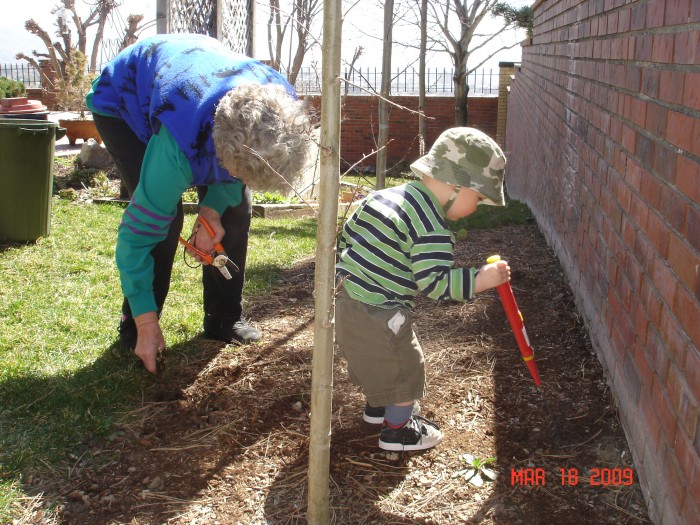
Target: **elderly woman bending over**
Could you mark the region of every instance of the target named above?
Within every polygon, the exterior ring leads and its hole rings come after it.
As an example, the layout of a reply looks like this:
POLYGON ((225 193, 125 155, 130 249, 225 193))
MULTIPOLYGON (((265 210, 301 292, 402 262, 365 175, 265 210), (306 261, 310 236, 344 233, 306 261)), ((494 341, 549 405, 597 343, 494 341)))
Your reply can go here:
POLYGON ((260 340, 261 334, 242 317, 242 295, 251 211, 250 188, 271 190, 294 180, 308 160, 312 123, 290 84, 276 71, 246 56, 232 53, 216 40, 200 34, 155 35, 127 48, 103 69, 86 98, 97 128, 132 199, 124 213, 117 237, 116 258, 124 297, 118 335, 123 348, 133 349, 148 371, 156 373, 156 357, 166 347, 159 320, 169 288, 173 263, 183 222, 182 195, 189 187, 196 187, 200 203, 198 224, 206 222, 212 229, 196 228, 189 242, 201 252, 211 253, 219 243, 239 271, 231 271, 229 280, 213 265, 204 264, 202 269, 204 314, 203 327, 206 336, 220 341, 247 343, 260 340))

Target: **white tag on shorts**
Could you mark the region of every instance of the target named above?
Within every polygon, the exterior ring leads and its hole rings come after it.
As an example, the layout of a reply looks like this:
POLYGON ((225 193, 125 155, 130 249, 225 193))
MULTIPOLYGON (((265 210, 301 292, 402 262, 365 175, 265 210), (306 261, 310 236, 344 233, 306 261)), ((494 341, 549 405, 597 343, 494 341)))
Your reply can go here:
POLYGON ((397 311, 387 323, 390 330, 396 335, 397 335, 400 329, 406 321, 406 317, 401 311, 397 311))

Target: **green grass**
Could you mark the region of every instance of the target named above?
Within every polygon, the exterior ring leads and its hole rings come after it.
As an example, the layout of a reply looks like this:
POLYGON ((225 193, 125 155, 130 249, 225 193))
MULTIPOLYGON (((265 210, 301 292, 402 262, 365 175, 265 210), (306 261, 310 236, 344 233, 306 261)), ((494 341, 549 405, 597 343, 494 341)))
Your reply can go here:
POLYGON ((0 523, 12 523, 12 517, 14 517, 11 511, 14 502, 19 500, 23 496, 22 492, 18 489, 18 481, 7 479, 0 479, 0 523))
MULTIPOLYGON (((21 492, 21 479, 32 471, 64 464, 71 454, 79 458, 93 437, 111 438, 115 431, 115 420, 141 403, 141 391, 150 383, 147 374, 132 358, 115 351, 116 334, 121 298, 118 274, 114 261, 114 245, 122 211, 120 206, 79 204, 54 198, 51 234, 33 243, 0 246, 0 391, 0 524, 12 520, 12 504, 21 492)), ((307 219, 285 220, 253 219, 245 296, 263 293, 273 285, 278 274, 295 261, 313 254, 316 243, 315 221, 307 219)), ((171 289, 162 320, 164 332, 169 345, 187 349, 188 342, 200 332, 202 314, 201 271, 187 267, 179 255, 175 264, 171 289)), ((185 229, 189 228, 194 217, 187 216, 185 229)))
POLYGON ((450 228, 454 231, 496 228, 503 225, 516 225, 530 223, 534 221, 534 217, 527 205, 518 201, 506 198, 506 207, 482 205, 478 206, 476 212, 468 217, 455 221, 448 221, 450 228))

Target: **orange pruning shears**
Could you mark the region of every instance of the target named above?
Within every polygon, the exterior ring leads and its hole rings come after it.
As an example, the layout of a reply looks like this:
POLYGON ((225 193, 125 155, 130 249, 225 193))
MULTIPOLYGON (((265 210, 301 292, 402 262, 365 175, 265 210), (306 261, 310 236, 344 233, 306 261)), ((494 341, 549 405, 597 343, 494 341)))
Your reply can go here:
MULTIPOLYGON (((228 267, 230 267, 236 272, 240 271, 237 266, 226 254, 223 247, 220 243, 216 243, 214 251, 207 253, 201 250, 180 236, 178 241, 192 252, 197 254, 202 261, 218 269, 226 279, 233 279, 228 267)), ((209 235, 213 238, 215 234, 214 230, 204 217, 199 216, 197 220, 206 230, 209 235)))

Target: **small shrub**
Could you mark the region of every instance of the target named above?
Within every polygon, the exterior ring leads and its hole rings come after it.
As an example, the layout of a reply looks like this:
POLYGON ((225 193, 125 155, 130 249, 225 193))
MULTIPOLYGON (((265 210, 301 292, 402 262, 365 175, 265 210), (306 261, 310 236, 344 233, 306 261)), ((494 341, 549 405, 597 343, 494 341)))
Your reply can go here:
MULTIPOLYGON (((278 193, 270 192, 252 192, 252 202, 255 204, 279 204, 298 203, 299 199, 295 196, 291 197, 285 197, 278 193)), ((183 203, 199 203, 198 195, 196 191, 191 189, 182 194, 182 199, 183 203)))
POLYGON ((488 229, 506 225, 515 225, 530 224, 535 220, 533 215, 527 204, 511 199, 506 195, 507 206, 503 207, 482 205, 477 208, 476 212, 469 216, 455 221, 447 221, 448 225, 452 231, 457 233, 459 238, 464 238, 469 230, 488 229))
POLYGON ((67 182, 67 186, 77 188, 94 186, 95 184, 99 184, 102 179, 107 179, 103 171, 96 168, 80 168, 73 171, 67 182))
POLYGON ((253 192, 252 196, 252 200, 254 204, 280 204, 297 203, 299 198, 293 197, 285 197, 278 193, 268 192, 253 192))
POLYGON ((109 184, 109 179, 105 171, 95 168, 90 168, 82 167, 74 162, 72 171, 68 171, 63 174, 54 176, 54 192, 58 192, 58 190, 63 189, 86 190, 90 188, 102 189, 109 184))
POLYGON ((92 80, 95 75, 87 73, 87 61, 85 56, 81 51, 72 50, 70 61, 67 66, 65 77, 58 79, 55 86, 56 100, 57 106, 61 109, 67 111, 76 111, 80 112, 80 118, 84 119, 87 108, 85 98, 91 87, 92 80))
POLYGON ((410 168, 410 162, 404 160, 392 166, 387 169, 387 175, 391 177, 398 178, 407 178, 411 179, 415 178, 415 176, 410 168))
POLYGON ((67 188, 63 189, 59 189, 57 193, 60 198, 65 199, 71 201, 77 201, 79 198, 79 192, 72 188, 67 188))
POLYGON ((0 98, 9 98, 25 96, 27 95, 26 89, 23 83, 4 77, 0 77, 0 98))

